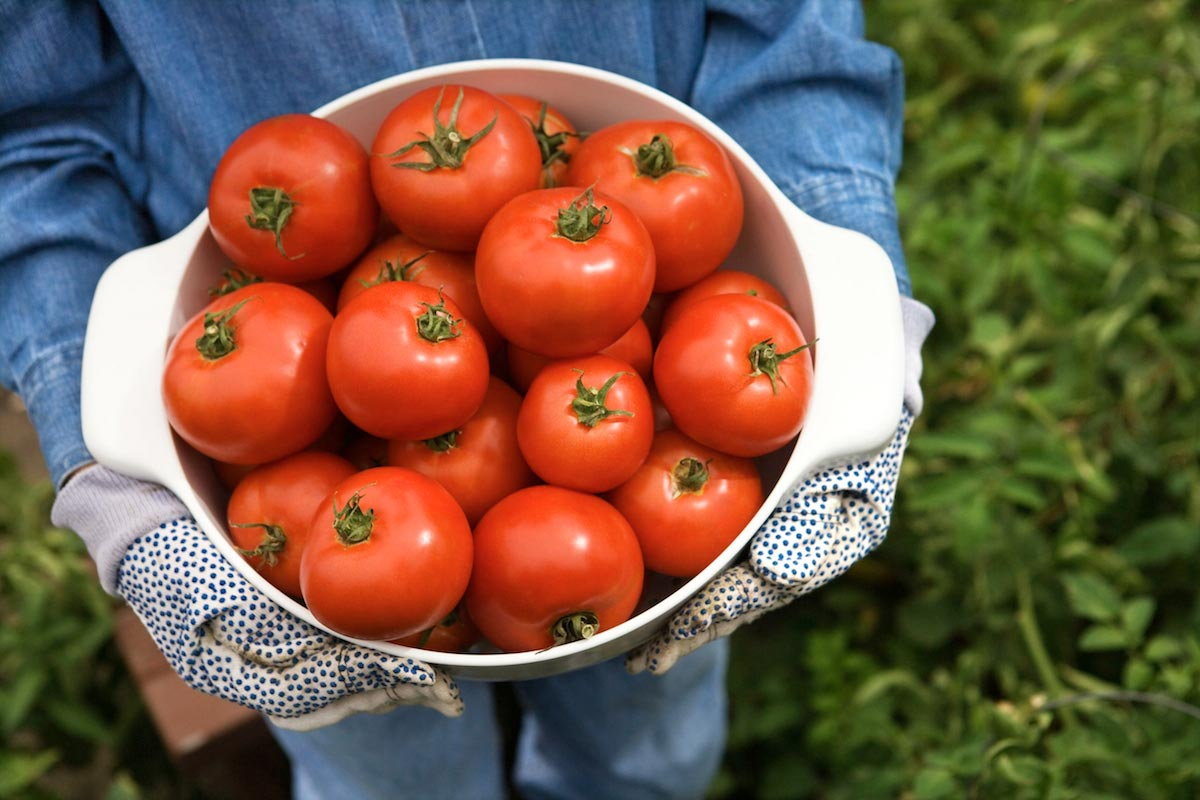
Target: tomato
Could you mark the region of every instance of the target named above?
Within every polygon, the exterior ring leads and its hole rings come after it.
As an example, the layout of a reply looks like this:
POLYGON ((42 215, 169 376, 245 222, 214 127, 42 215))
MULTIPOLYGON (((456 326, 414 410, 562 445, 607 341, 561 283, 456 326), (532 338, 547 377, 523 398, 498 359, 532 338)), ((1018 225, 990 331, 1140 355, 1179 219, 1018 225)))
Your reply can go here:
POLYGON ((492 377, 482 404, 477 412, 460 427, 424 441, 394 440, 389 443, 387 456, 389 464, 413 469, 434 479, 447 488, 463 508, 470 523, 474 525, 485 511, 506 495, 536 482, 536 478, 523 458, 517 442, 516 421, 522 398, 516 391, 498 378, 492 377))
POLYGON ((488 356, 481 337, 455 304, 435 289, 409 281, 384 283, 358 296, 338 313, 330 330, 327 363, 329 385, 338 406, 353 424, 375 437, 419 440, 440 435, 465 423, 477 411, 486 393, 489 377, 488 356))
POLYGON ((670 326, 683 310, 701 299, 718 294, 746 294, 760 297, 790 311, 789 304, 781 292, 773 285, 764 279, 747 272, 729 269, 720 269, 674 295, 664 310, 661 325, 663 330, 670 326))
POLYGON ((743 197, 736 173, 724 149, 704 132, 686 122, 633 120, 613 124, 588 135, 571 159, 566 180, 572 185, 589 186, 624 203, 642 219, 652 238, 657 259, 656 292, 673 291, 689 285, 716 269, 730 253, 741 231, 744 211, 743 197))
POLYGON ((446 85, 421 90, 398 104, 383 120, 373 141, 370 170, 372 184, 385 214, 400 230, 418 242, 437 249, 468 251, 474 249, 486 222, 504 203, 522 192, 538 188, 541 177, 542 161, 540 148, 528 122, 515 109, 491 93, 473 87, 446 85))
POLYGON ((542 173, 541 188, 551 188, 562 184, 572 154, 578 149, 580 137, 575 128, 560 111, 544 101, 526 95, 510 94, 500 94, 500 98, 508 103, 522 115, 530 124, 540 147, 542 159, 542 173))
POLYGON ((466 652, 480 640, 482 635, 470 618, 464 605, 460 604, 447 617, 432 628, 394 640, 395 644, 440 652, 459 653, 466 652))
POLYGON ((371 186, 366 150, 351 134, 334 123, 304 114, 287 114, 266 119, 245 130, 225 151, 212 178, 208 199, 209 227, 220 249, 240 267, 269 279, 296 282, 327 276, 348 264, 367 246, 375 233, 379 211, 371 186))
POLYGON ((552 358, 592 354, 616 342, 639 318, 649 298, 654 281, 654 249, 646 229, 628 207, 590 190, 565 187, 539 190, 520 195, 502 207, 486 225, 476 256, 476 276, 480 298, 487 315, 505 339, 523 349, 552 358))
POLYGON ((664 333, 656 351, 653 370, 656 388, 676 427, 697 441, 731 455, 754 457, 780 448, 800 431, 807 411, 813 375, 810 350, 796 320, 781 307, 759 297, 736 293, 709 297, 684 310, 664 333))
MULTIPOLYGON (((615 342, 599 352, 630 364, 644 381, 649 382, 651 378, 653 347, 646 323, 640 317, 630 329, 615 342)), ((538 372, 551 360, 546 357, 509 344, 506 353, 510 377, 518 389, 526 392, 538 372)))
POLYGON ((334 631, 347 636, 371 640, 392 640, 431 628, 446 618, 461 600, 471 574, 473 555, 472 532, 460 507, 442 486, 417 472, 397 467, 381 467, 354 473, 337 484, 314 514, 299 573, 303 598, 317 620, 334 631))
POLYGON ((331 453, 310 449, 253 469, 235 487, 226 507, 230 538, 242 554, 270 583, 294 598, 301 599, 300 562, 314 514, 336 484, 356 471, 348 461, 331 453))
POLYGON ((740 534, 764 502, 764 493, 760 476, 752 460, 724 454, 696 442, 674 428, 657 433, 649 456, 633 477, 606 496, 631 524, 638 538, 647 569, 675 577, 690 578, 701 572, 740 534))
POLYGON ((601 492, 615 487, 629 478, 647 456, 654 436, 654 414, 647 387, 630 365, 604 355, 595 355, 576 359, 564 359, 549 363, 534 379, 522 402, 517 419, 517 436, 521 451, 533 471, 547 483, 586 492, 601 492))
POLYGON ((430 249, 401 234, 394 234, 368 251, 348 271, 337 298, 337 309, 342 309, 355 297, 373 286, 391 281, 405 280, 445 291, 445 295, 455 303, 484 339, 489 353, 498 352, 503 340, 483 311, 476 286, 473 258, 471 254, 430 249))
POLYGON ((636 538, 628 523, 612 505, 597 496, 551 486, 533 486, 507 496, 486 513, 474 531, 476 564, 466 595, 467 611, 485 637, 496 646, 508 652, 535 650, 585 638, 610 629, 628 619, 638 603, 645 573, 636 538))
POLYGON ((306 448, 332 424, 337 412, 325 375, 326 350, 332 319, 330 312, 308 293, 290 285, 268 282, 253 284, 216 299, 182 327, 168 349, 162 382, 164 404, 170 425, 189 445, 210 458, 234 464, 262 464, 306 448))

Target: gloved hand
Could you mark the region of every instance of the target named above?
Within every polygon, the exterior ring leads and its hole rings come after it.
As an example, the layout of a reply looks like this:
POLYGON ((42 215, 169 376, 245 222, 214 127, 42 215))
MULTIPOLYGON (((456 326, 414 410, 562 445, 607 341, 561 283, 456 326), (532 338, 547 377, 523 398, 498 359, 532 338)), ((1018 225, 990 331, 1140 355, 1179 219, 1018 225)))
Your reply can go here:
POLYGON ((52 511, 53 523, 76 530, 87 543, 105 589, 124 598, 144 624, 174 670, 193 688, 259 711, 280 727, 301 730, 319 728, 358 712, 380 713, 401 705, 425 705, 453 718, 463 712, 463 703, 454 680, 421 662, 363 648, 313 627, 274 603, 239 574, 197 525, 177 498, 166 490, 95 465, 73 476, 60 492, 52 511))
POLYGON ((923 403, 919 384, 921 369, 920 347, 933 324, 932 312, 921 304, 904 297, 903 304, 907 359, 905 397, 895 436, 889 445, 873 456, 817 472, 800 483, 751 540, 747 558, 717 576, 674 614, 666 628, 650 641, 628 653, 625 665, 630 672, 665 673, 682 656, 837 578, 885 539, 904 450, 913 420, 920 412, 923 403))

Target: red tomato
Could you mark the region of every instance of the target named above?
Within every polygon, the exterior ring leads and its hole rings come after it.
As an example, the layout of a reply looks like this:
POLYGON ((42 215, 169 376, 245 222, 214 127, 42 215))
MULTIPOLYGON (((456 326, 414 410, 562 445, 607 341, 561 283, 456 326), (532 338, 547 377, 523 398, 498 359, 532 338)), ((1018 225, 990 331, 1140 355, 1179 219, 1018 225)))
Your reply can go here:
POLYGON ((464 605, 461 604, 437 625, 424 631, 394 640, 395 644, 440 652, 459 653, 466 652, 481 639, 481 634, 470 618, 464 605))
POLYGON ((162 382, 165 409, 172 428, 196 450, 214 459, 235 464, 262 464, 306 448, 330 426, 337 413, 325 376, 326 349, 333 316, 314 298, 302 290, 284 283, 256 283, 216 299, 183 326, 168 349, 162 382))
POLYGON ((372 146, 371 181, 385 215, 403 232, 419 242, 438 249, 467 251, 474 249, 486 222, 508 199, 539 186, 542 163, 540 148, 528 122, 512 107, 491 93, 472 87, 445 85, 421 90, 396 106, 381 123, 372 146))
POLYGON ((536 482, 536 478, 523 458, 517 442, 516 423, 521 398, 516 391, 498 378, 492 377, 484 400, 478 411, 460 427, 433 438, 420 441, 392 440, 388 448, 388 464, 413 469, 438 481, 451 493, 463 508, 470 523, 474 525, 488 508, 505 496, 536 482))
POLYGON ((473 550, 471 530, 460 507, 442 486, 415 471, 394 467, 381 467, 355 473, 339 483, 316 511, 301 563, 302 596, 318 622, 346 636, 372 640, 392 640, 431 628, 446 618, 460 601, 472 572, 473 550))
POLYGON ((541 188, 551 188, 562 184, 572 154, 578 149, 580 137, 575 128, 562 113, 544 101, 526 95, 500 94, 500 98, 514 107, 530 124, 540 147, 542 159, 542 173, 541 188))
POLYGON ((653 371, 656 388, 676 427, 699 442, 729 454, 748 457, 762 455, 783 446, 800 431, 807 411, 813 374, 811 354, 797 322, 783 308, 759 297, 728 293, 707 298, 686 309, 664 333, 656 351, 653 371))
POLYGON ((507 204, 489 221, 480 240, 475 262, 478 291, 486 314, 505 339, 526 350, 553 358, 593 354, 612 344, 626 332, 640 316, 650 296, 654 280, 654 249, 643 225, 627 207, 600 194, 567 187, 526 192, 507 204))
POLYGON ((311 449, 253 469, 237 484, 226 507, 230 538, 246 559, 273 585, 294 598, 301 599, 300 574, 301 558, 313 516, 336 484, 357 471, 348 461, 331 453, 311 449))
POLYGON ((571 159, 566 181, 572 185, 591 186, 627 205, 643 221, 652 238, 657 260, 655 292, 673 291, 688 286, 716 269, 731 251, 741 231, 744 210, 742 193, 735 170, 721 146, 699 129, 684 122, 635 120, 616 123, 588 135, 571 159))
MULTIPOLYGON (((648 383, 651 379, 653 348, 649 331, 645 322, 640 317, 630 329, 615 342, 599 352, 630 364, 644 381, 648 383)), ((527 391, 535 376, 551 359, 509 344, 506 353, 511 381, 522 391, 527 391)))
POLYGON ((551 362, 535 378, 521 404, 517 420, 517 436, 521 451, 533 471, 547 483, 587 492, 601 492, 615 487, 629 478, 646 458, 654 436, 654 413, 646 386, 630 365, 604 355, 595 355, 577 359, 567 359, 551 362))
POLYGON ((638 538, 647 568, 670 576, 690 578, 702 571, 739 535, 765 501, 761 479, 752 460, 727 455, 695 442, 674 428, 657 433, 649 456, 632 478, 608 494, 607 498, 629 521, 638 538))
POLYGON ((476 286, 473 255, 464 253, 432 250, 401 234, 395 234, 372 248, 348 271, 337 300, 337 309, 341 310, 355 297, 373 286, 392 281, 404 280, 443 290, 446 296, 458 306, 484 339, 489 353, 498 352, 503 340, 483 311, 476 286))
POLYGON ((488 356, 482 339, 455 304, 433 288, 405 281, 384 283, 352 300, 335 318, 329 336, 327 370, 330 388, 339 408, 353 424, 372 435, 382 438, 425 439, 440 435, 465 423, 477 411, 486 393, 489 377, 488 356))
POLYGON ((721 294, 746 294, 760 297, 790 311, 789 304, 781 292, 766 280, 746 272, 729 269, 720 269, 674 295, 664 311, 661 324, 662 331, 668 328, 684 309, 704 298, 721 294))
POLYGON ((551 486, 533 486, 508 496, 488 511, 475 529, 476 565, 466 595, 466 608, 484 636, 499 648, 510 652, 536 650, 585 638, 618 625, 630 617, 640 597, 645 571, 635 535, 627 522, 613 506, 597 496, 551 486))
POLYGON ((238 266, 269 279, 300 282, 328 275, 350 263, 369 243, 377 227, 378 207, 372 190, 366 151, 352 135, 332 122, 303 114, 289 114, 261 120, 237 137, 223 155, 215 171, 208 196, 209 226, 218 245, 238 266))

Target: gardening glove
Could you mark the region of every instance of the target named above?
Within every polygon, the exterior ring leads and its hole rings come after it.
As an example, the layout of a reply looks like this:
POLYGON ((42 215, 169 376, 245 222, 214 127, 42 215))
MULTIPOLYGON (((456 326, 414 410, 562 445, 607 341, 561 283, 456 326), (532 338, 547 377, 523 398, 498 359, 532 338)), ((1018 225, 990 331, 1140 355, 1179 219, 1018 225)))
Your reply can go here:
POLYGON ((747 558, 718 575, 675 613, 664 630, 651 641, 631 651, 625 662, 629 672, 661 674, 671 668, 680 657, 831 581, 880 544, 886 536, 902 458, 911 426, 923 403, 919 382, 921 370, 920 348, 934 321, 930 310, 918 302, 902 298, 906 353, 905 398, 893 440, 881 452, 834 467, 824 468, 799 483, 752 538, 747 558))
POLYGON ((52 522, 79 532, 95 561, 105 590, 124 598, 139 617, 174 670, 193 688, 259 711, 278 726, 296 730, 314 730, 360 712, 382 713, 401 705, 425 705, 453 718, 463 712, 463 703, 454 680, 421 662, 361 647, 315 628, 283 609, 241 576, 209 539, 175 496, 162 487, 125 477, 100 465, 76 473, 61 490, 52 510, 52 522))

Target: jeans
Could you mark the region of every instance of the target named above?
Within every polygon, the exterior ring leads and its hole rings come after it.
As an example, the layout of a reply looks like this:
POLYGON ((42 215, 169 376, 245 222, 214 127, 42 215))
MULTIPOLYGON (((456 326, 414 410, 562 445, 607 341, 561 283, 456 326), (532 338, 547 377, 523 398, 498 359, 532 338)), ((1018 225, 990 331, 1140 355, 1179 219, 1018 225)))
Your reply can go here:
MULTIPOLYGON (((721 639, 695 651, 663 676, 628 675, 620 658, 554 677, 513 683, 522 714, 512 778, 517 791, 528 800, 610 798, 624 800, 702 797, 719 766, 726 738, 726 672, 729 640, 721 639)), ((271 728, 292 763, 295 800, 442 798, 481 800, 505 797, 503 742, 491 684, 464 680, 460 685, 468 709, 462 717, 452 720, 424 707, 400 708, 382 715, 357 715, 320 730, 300 732, 271 728)))

